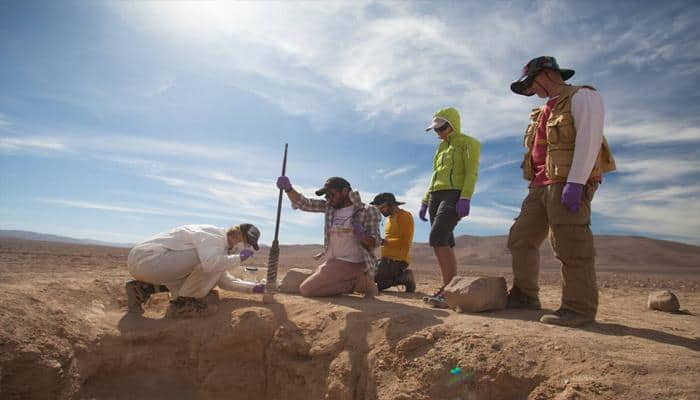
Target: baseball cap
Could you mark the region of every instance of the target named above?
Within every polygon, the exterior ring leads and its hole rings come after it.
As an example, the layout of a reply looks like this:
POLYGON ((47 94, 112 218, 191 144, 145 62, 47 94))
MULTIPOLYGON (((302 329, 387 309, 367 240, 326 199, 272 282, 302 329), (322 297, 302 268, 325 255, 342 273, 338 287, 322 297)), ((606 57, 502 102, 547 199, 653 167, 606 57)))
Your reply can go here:
POLYGON ((450 122, 446 119, 441 117, 434 117, 432 121, 431 125, 426 128, 425 131, 429 131, 433 129, 441 127, 446 124, 450 124, 451 126, 450 122))
POLYGON ((248 223, 238 225, 242 234, 245 238, 246 243, 250 245, 257 251, 259 250, 258 241, 260 236, 260 232, 258 228, 253 225, 248 223))
POLYGON ((351 189, 351 186, 349 182, 343 178, 339 177, 332 177, 327 179, 323 187, 315 192, 316 196, 321 196, 325 195, 329 188, 330 189, 341 190, 345 188, 351 189))

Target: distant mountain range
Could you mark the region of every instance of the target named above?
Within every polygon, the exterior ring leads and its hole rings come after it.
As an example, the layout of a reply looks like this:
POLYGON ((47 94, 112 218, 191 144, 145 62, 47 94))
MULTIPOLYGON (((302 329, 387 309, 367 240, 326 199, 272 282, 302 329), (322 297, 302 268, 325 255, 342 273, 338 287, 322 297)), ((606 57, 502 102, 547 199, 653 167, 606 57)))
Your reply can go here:
MULTIPOLYGON (((625 265, 634 266, 639 269, 662 270, 669 272, 684 271, 700 271, 700 246, 634 236, 595 235, 595 240, 597 269, 602 270, 609 266, 625 265)), ((507 239, 506 235, 496 236, 464 236, 456 237, 455 253, 460 266, 477 266, 510 267, 511 256, 507 248, 507 239)), ((124 243, 113 243, 88 239, 78 239, 69 237, 18 230, 0 230, 0 238, 55 242, 128 248, 134 244, 124 243)), ((315 263, 311 257, 323 250, 320 244, 309 245, 280 245, 280 253, 284 255, 285 264, 294 265, 306 265, 315 263)), ((412 266, 434 266, 435 260, 432 248, 426 243, 414 243, 411 249, 412 266)), ((542 268, 559 268, 559 263, 555 258, 550 245, 545 241, 540 250, 542 268)), ((261 245, 260 253, 255 258, 261 261, 267 260, 270 247, 261 245)))
POLYGON ((76 244, 82 244, 97 245, 115 247, 132 247, 134 244, 126 243, 117 243, 88 239, 79 239, 63 236, 26 231, 18 230, 0 230, 0 238, 10 238, 17 239, 41 241, 56 242, 76 244))

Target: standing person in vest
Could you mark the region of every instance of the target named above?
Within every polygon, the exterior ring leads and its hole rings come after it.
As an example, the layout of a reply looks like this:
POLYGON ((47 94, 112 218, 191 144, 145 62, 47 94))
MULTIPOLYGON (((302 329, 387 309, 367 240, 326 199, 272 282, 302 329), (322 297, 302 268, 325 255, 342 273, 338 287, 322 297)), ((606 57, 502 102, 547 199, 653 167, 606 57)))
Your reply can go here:
POLYGON ((579 326, 594 321, 598 305, 598 292, 594 267, 594 249, 593 236, 590 229, 591 201, 604 173, 615 169, 615 164, 607 142, 603 135, 604 108, 601 96, 593 87, 564 84, 575 72, 569 69, 560 69, 554 57, 543 56, 532 60, 523 68, 521 78, 511 84, 511 91, 526 96, 536 95, 548 101, 530 114, 530 123, 525 133, 524 144, 527 149, 522 166, 524 178, 529 181, 529 193, 523 201, 520 214, 511 228, 507 245, 511 252, 514 281, 508 296, 508 308, 541 309, 538 295, 539 247, 548 235, 556 257, 560 260, 563 284, 560 308, 552 314, 545 315, 539 320, 544 323, 568 326, 579 326))
POLYGON ((416 286, 413 272, 408 268, 410 261, 409 251, 412 244, 414 231, 414 223, 412 214, 398 206, 405 204, 397 201, 393 193, 379 193, 370 204, 375 206, 387 220, 385 228, 385 236, 381 241, 381 258, 377 265, 377 273, 375 277, 375 281, 380 291, 393 286, 404 286, 406 293, 414 293, 416 286))
POLYGON ((433 174, 419 211, 419 219, 426 221, 426 212, 428 212, 431 225, 429 243, 433 249, 442 273, 443 285, 432 295, 423 299, 437 308, 447 308, 447 303, 442 290, 457 273, 457 264, 454 251, 455 241, 453 231, 460 219, 469 215, 470 203, 478 176, 480 149, 480 142, 460 131, 460 114, 455 108, 449 107, 435 112, 431 125, 427 127, 426 131, 434 130, 441 141, 435 154, 433 162, 433 174))

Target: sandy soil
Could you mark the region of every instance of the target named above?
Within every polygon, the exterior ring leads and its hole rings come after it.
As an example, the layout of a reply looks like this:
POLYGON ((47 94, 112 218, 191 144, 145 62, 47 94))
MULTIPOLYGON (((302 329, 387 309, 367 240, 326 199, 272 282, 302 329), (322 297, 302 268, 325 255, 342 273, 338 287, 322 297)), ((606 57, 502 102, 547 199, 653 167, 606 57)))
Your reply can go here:
MULTIPOLYGON (((262 302, 262 297, 220 291, 207 299, 216 311, 206 318, 185 320, 163 319, 168 300, 162 293, 151 298, 142 317, 125 314, 126 249, 2 239, 0 245, 0 399, 134 399, 473 399, 700 399, 700 269, 684 266, 663 269, 605 266, 599 275, 601 306, 597 323, 580 330, 543 325, 536 321, 543 312, 509 310, 478 314, 464 314, 424 307, 421 293, 407 294, 392 290, 371 301, 354 295, 325 299, 307 299, 292 295, 275 295, 271 303, 262 302), (672 289, 690 314, 670 314, 646 310, 646 299, 651 288, 672 289)), ((557 308, 560 294, 558 273, 552 267, 543 269, 543 306, 548 309, 557 308)), ((281 274, 290 266, 313 267, 312 246, 283 249, 281 274)), ((432 292, 438 285, 438 275, 428 258, 417 258, 418 292, 432 292)), ((510 277, 508 265, 464 266, 459 272, 510 277)), ((267 258, 257 257, 261 267, 267 258)))

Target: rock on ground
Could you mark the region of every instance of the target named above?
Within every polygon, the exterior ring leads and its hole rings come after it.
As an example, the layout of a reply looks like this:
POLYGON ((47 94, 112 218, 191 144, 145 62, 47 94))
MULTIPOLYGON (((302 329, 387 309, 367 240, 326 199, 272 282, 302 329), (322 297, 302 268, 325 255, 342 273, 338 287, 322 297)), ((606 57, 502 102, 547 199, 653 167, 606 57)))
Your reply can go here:
POLYGON ((678 312, 680 308, 679 301, 675 294, 667 290, 657 291, 650 293, 647 304, 649 309, 662 311, 669 312, 678 312))
POLYGON ((497 310, 505 308, 506 304, 507 289, 505 277, 476 277, 456 276, 452 280, 444 289, 445 296, 450 307, 461 312, 480 312, 490 310, 497 310))

